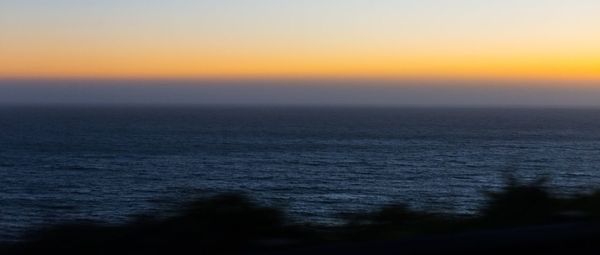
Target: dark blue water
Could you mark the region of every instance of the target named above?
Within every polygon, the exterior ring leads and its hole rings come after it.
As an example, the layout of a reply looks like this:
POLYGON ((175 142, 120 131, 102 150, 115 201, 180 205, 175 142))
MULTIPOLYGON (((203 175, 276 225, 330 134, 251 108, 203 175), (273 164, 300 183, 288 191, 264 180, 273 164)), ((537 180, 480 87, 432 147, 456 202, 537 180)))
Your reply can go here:
POLYGON ((484 191, 501 187, 504 173, 515 171, 524 180, 544 176, 552 178, 551 184, 566 193, 579 188, 596 188, 600 180, 600 110, 566 109, 396 109, 373 108, 159 107, 0 107, 0 239, 12 239, 30 226, 82 218, 121 221, 131 214, 150 210, 165 202, 175 202, 192 196, 230 191, 245 191, 263 203, 287 207, 293 217, 329 222, 334 221, 336 212, 364 210, 391 202, 405 202, 416 208, 471 213, 481 205, 484 191))

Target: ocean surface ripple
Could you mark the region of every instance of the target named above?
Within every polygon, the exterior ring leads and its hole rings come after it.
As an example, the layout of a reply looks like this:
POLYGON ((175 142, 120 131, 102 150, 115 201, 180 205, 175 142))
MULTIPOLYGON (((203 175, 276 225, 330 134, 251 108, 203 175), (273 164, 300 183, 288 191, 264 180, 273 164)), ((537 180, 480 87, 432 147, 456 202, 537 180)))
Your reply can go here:
POLYGON ((503 176, 510 173, 527 180, 545 176, 550 178, 550 185, 563 192, 597 188, 600 177, 600 109, 457 109, 426 108, 208 107, 6 107, 0 108, 0 240, 14 239, 30 227, 79 219, 96 219, 119 223, 133 214, 146 212, 196 196, 227 192, 245 192, 265 204, 286 207, 292 217, 327 223, 336 223, 336 213, 367 210, 387 203, 404 202, 418 209, 465 213, 474 213, 484 200, 483 192, 501 187, 504 181, 503 176))

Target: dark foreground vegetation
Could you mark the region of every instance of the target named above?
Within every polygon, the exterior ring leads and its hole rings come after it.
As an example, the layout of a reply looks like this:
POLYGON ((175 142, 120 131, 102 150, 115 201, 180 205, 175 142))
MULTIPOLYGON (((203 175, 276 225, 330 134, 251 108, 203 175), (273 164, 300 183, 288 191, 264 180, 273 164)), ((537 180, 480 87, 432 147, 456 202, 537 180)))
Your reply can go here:
POLYGON ((296 223, 287 219, 282 211, 276 208, 259 206, 244 196, 228 194, 194 201, 179 209, 176 213, 157 217, 149 215, 134 217, 128 224, 114 225, 92 222, 80 222, 37 230, 25 236, 22 242, 3 245, 0 249, 1 254, 504 254, 517 252, 529 254, 600 254, 600 192, 576 195, 568 197, 555 196, 545 188, 542 182, 523 184, 511 180, 502 191, 488 194, 488 202, 476 216, 462 216, 413 211, 404 205, 391 205, 371 213, 342 215, 345 224, 337 226, 327 226, 296 223))

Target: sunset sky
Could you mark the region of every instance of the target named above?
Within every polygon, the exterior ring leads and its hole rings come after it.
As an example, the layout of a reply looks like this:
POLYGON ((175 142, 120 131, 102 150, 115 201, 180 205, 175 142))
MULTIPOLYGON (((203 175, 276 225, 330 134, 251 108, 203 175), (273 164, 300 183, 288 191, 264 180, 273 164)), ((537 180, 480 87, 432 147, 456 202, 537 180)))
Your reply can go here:
POLYGON ((459 0, 450 1, 436 0, 311 0, 293 1, 271 0, 58 0, 1 0, 0 8, 0 78, 173 78, 320 77, 417 78, 438 79, 521 79, 600 80, 600 0, 491 0, 487 1, 459 0))
POLYGON ((304 105, 472 105, 600 106, 600 1, 596 0, 451 0, 168 0, 0 0, 0 104, 106 104, 271 104, 304 105))

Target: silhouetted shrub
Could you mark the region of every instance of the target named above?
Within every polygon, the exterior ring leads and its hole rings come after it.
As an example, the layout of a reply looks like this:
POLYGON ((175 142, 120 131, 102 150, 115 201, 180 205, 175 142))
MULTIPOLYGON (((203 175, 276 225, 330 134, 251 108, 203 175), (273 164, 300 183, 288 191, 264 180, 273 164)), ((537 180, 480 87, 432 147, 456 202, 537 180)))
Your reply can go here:
POLYGON ((397 204, 395 205, 389 205, 373 212, 363 213, 346 214, 342 216, 346 222, 343 233, 344 237, 352 240, 393 239, 405 236, 442 231, 448 227, 448 223, 453 222, 452 217, 445 217, 440 215, 412 210, 406 204, 397 204))
POLYGON ((546 180, 542 179, 531 183, 526 184, 520 183, 513 179, 509 179, 505 187, 500 192, 491 192, 487 193, 488 199, 481 212, 482 219, 489 223, 500 225, 528 224, 550 222, 560 209, 560 201, 549 193, 547 189, 544 185, 546 180))
POLYGON ((13 253, 19 254, 169 254, 173 252, 194 251, 200 254, 204 253, 223 252, 233 253, 242 249, 251 249, 255 246, 278 243, 271 240, 292 239, 307 235, 305 231, 291 224, 287 224, 282 211, 274 208, 258 206, 250 201, 246 196, 228 194, 206 199, 196 200, 184 206, 174 215, 165 218, 145 216, 136 218, 133 222, 116 226, 99 223, 75 223, 51 227, 31 233, 25 237, 26 241, 17 246, 13 247, 13 253))
POLYGON ((563 213, 567 216, 573 217, 585 220, 600 220, 600 191, 596 191, 588 194, 579 194, 567 199, 562 199, 563 209, 563 213))
MULTIPOLYGON (((558 223, 586 222, 575 227, 547 228, 551 232, 560 229, 576 234, 570 236, 546 234, 555 238, 568 238, 564 243, 574 247, 583 244, 593 248, 596 238, 595 232, 587 228, 587 223, 600 219, 600 192, 562 197, 554 195, 545 187, 545 180, 528 183, 521 183, 509 178, 505 187, 500 191, 488 193, 488 200, 478 214, 466 217, 449 214, 438 214, 413 210, 403 204, 389 205, 368 213, 358 213, 342 214, 346 224, 338 226, 324 226, 317 224, 296 224, 287 219, 283 211, 272 207, 259 206, 244 195, 230 194, 194 200, 165 215, 139 215, 126 224, 114 225, 98 222, 78 222, 39 229, 25 236, 24 241, 14 245, 0 247, 0 252, 4 254, 176 254, 182 253, 209 254, 233 254, 254 251, 282 251, 289 248, 327 242, 390 240, 436 234, 459 233, 536 225, 549 226, 558 223)), ((508 229, 503 232, 489 234, 489 236, 510 236, 521 232, 508 229)), ((482 241, 493 243, 488 237, 483 237, 482 241)), ((545 247, 554 247, 544 242, 545 247)), ((472 239, 478 234, 470 234, 472 239)), ((519 237, 527 239, 527 235, 519 237)))

